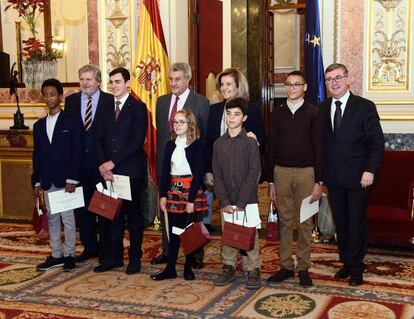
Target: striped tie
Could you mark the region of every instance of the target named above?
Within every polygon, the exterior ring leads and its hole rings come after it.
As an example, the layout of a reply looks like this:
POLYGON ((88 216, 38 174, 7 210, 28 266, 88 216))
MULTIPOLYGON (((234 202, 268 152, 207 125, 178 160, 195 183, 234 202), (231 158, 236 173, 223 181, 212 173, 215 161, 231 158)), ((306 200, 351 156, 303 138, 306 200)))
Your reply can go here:
POLYGON ((86 132, 91 126, 92 122, 92 97, 88 97, 88 102, 86 108, 85 119, 84 126, 86 132))

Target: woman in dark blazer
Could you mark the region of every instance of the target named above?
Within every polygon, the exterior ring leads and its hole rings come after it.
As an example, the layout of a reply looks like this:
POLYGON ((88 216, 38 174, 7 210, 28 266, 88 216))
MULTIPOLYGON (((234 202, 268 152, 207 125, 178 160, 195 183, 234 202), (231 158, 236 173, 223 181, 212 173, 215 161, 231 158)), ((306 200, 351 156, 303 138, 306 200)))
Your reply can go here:
MULTIPOLYGON (((207 128, 206 141, 206 184, 212 184, 212 167, 213 145, 216 139, 225 133, 226 129, 224 115, 226 101, 239 97, 249 101, 249 88, 247 80, 242 72, 235 68, 229 68, 222 71, 218 76, 216 82, 217 91, 218 89, 224 98, 224 101, 214 104, 210 106, 209 117, 207 128)), ((248 106, 247 119, 244 125, 244 127, 248 133, 248 135, 256 139, 260 145, 264 144, 266 139, 263 121, 260 109, 260 103, 249 102, 248 106)))

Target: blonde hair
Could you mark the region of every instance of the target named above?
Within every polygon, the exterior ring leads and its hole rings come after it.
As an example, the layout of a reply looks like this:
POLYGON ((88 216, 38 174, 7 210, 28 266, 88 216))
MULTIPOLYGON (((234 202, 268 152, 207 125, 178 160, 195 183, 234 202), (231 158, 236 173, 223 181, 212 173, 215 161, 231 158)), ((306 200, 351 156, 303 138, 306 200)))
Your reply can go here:
MULTIPOLYGON (((187 144, 189 145, 193 143, 195 141, 200 138, 200 130, 197 124, 197 121, 192 111, 189 109, 184 108, 184 109, 177 111, 176 114, 182 114, 188 122, 187 139, 187 144)), ((171 140, 175 141, 177 137, 177 135, 174 130, 173 130, 171 134, 171 140)))
POLYGON ((245 76, 241 71, 236 68, 228 68, 224 70, 217 76, 216 83, 216 88, 220 91, 222 77, 226 76, 230 76, 234 79, 236 86, 238 90, 237 97, 244 98, 247 102, 249 99, 249 86, 247 80, 245 76))

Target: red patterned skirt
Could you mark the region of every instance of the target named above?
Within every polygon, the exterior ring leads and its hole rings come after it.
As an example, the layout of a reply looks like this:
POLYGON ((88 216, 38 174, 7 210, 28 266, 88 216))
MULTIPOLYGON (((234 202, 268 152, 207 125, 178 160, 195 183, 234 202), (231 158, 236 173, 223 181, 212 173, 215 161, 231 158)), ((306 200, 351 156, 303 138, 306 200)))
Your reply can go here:
MULTIPOLYGON (((191 186, 192 176, 190 175, 183 176, 171 176, 169 189, 167 192, 167 197, 166 208, 168 213, 186 213, 186 205, 188 202, 189 190, 191 186)), ((195 198, 194 203, 194 213, 202 213, 208 210, 207 200, 205 195, 202 189, 199 189, 195 198)))

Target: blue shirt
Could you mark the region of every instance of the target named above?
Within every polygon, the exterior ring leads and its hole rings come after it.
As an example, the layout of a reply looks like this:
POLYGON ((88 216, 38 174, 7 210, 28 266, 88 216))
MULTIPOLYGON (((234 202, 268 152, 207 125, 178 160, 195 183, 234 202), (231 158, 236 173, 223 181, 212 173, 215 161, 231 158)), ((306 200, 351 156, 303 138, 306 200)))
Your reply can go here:
MULTIPOLYGON (((89 96, 82 92, 81 95, 81 115, 83 123, 85 122, 86 106, 87 108, 88 98, 89 96)), ((92 96, 92 122, 93 122, 97 107, 98 102, 100 95, 100 90, 98 89, 92 96)))

